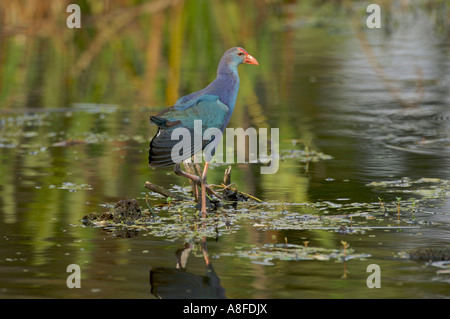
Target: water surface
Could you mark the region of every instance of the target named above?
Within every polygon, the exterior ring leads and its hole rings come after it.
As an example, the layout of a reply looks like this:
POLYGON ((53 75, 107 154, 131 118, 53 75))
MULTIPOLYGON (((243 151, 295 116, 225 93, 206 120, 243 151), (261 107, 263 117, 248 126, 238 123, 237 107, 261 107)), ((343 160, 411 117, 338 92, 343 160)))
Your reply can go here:
MULTIPOLYGON (((448 247, 450 242, 450 169, 450 112, 448 39, 437 31, 431 15, 419 10, 414 21, 407 12, 396 12, 392 30, 360 30, 345 24, 345 20, 330 20, 324 25, 309 21, 296 10, 291 15, 271 16, 269 28, 247 48, 260 62, 260 67, 240 66, 241 90, 231 127, 278 127, 280 131, 280 169, 275 175, 261 175, 259 164, 232 164, 232 178, 242 191, 252 194, 265 202, 250 209, 257 218, 240 218, 229 232, 221 225, 220 236, 205 238, 211 264, 227 298, 449 298, 449 265, 411 261, 405 256, 408 251, 419 247, 436 248, 448 247), (287 226, 292 217, 293 225, 305 217, 342 215, 348 211, 362 215, 353 221, 344 217, 326 227, 302 230, 287 226), (306 244, 311 249, 325 250, 312 259, 288 258, 287 251, 306 244), (369 289, 366 283, 370 263, 381 267, 381 289, 369 289), (279 213, 280 227, 256 227, 268 212, 279 213), (306 148, 327 156, 306 163, 300 154, 306 148), (350 258, 344 261, 342 240, 350 244, 350 258), (339 232, 339 226, 356 227, 354 232, 339 232), (401 204, 400 223, 397 223, 397 201, 401 204), (387 206, 386 216, 380 206, 381 201, 387 206), (262 252, 272 253, 271 258, 262 258, 262 252), (283 256, 282 245, 288 243, 286 252, 283 256), (281 244, 281 253, 273 249, 281 244)), ((148 142, 155 132, 147 117, 165 107, 164 95, 156 83, 154 103, 144 103, 141 96, 131 103, 124 102, 132 95, 129 87, 103 89, 118 92, 103 98, 100 86, 109 81, 108 76, 102 73, 103 79, 89 98, 72 93, 67 104, 55 105, 55 92, 36 90, 4 99, 0 114, 0 297, 5 298, 156 298, 150 291, 149 268, 176 268, 176 251, 185 247, 185 239, 142 233, 134 238, 118 238, 98 228, 85 227, 80 220, 87 214, 104 212, 121 199, 137 199, 144 209, 146 194, 159 215, 168 215, 165 199, 147 191, 143 185, 148 180, 168 188, 189 186, 186 181, 174 175, 171 169, 150 169, 147 165, 148 142), (66 285, 68 264, 79 264, 82 272, 81 289, 69 289, 66 285)), ((182 93, 201 88, 214 74, 216 66, 190 62, 181 71, 186 82, 199 84, 179 88, 182 93)), ((190 241, 192 249, 187 260, 186 273, 204 277, 207 271, 200 237, 190 241)), ((214 165, 207 178, 212 183, 220 183, 227 165, 214 165)), ((55 53, 41 45, 40 58, 49 61, 55 53)), ((126 69, 121 67, 111 82, 119 83, 126 69)), ((95 83, 95 74, 83 73, 87 83, 95 83)), ((181 277, 171 291, 185 287, 181 277)), ((210 50, 207 59, 219 60, 210 50)), ((17 39, 10 38, 11 51, 17 39)), ((39 73, 38 69, 28 73, 30 77, 39 73)), ((128 48, 124 46, 121 53, 126 56, 128 48)), ((248 213, 244 204, 241 214, 248 213)), ((194 215, 193 207, 186 210, 194 215)))

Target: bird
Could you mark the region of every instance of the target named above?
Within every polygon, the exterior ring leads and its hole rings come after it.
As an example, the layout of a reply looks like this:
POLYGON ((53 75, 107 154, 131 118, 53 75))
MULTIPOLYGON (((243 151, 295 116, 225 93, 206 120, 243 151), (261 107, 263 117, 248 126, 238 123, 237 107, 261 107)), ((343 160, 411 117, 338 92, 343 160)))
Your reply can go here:
POLYGON ((241 64, 259 65, 258 61, 242 47, 234 47, 227 50, 220 59, 217 70, 217 76, 211 83, 201 90, 189 94, 178 99, 174 105, 155 115, 150 116, 150 123, 158 126, 158 130, 149 143, 149 167, 161 167, 174 165, 175 174, 188 178, 201 187, 201 217, 207 217, 206 202, 206 189, 212 191, 206 182, 209 164, 223 132, 228 125, 235 107, 240 83, 237 67, 241 64), (181 162, 204 150, 207 146, 211 151, 205 158, 205 162, 201 177, 182 171, 180 167, 181 162), (173 134, 179 132, 189 133, 193 138, 187 139, 183 145, 188 147, 179 147, 180 140, 173 139, 173 134), (219 133, 204 139, 203 133, 208 129, 215 129, 219 133), (201 134, 200 143, 195 134, 201 134), (201 132, 196 129, 200 127, 197 123, 201 123, 201 132))

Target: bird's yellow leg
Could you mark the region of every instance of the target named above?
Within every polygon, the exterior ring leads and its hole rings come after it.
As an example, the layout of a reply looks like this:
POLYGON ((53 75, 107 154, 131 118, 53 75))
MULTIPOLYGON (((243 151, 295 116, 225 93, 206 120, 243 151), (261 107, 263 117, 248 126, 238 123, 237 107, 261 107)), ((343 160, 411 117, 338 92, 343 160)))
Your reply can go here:
POLYGON ((205 165, 203 171, 201 180, 202 198, 202 204, 201 213, 203 218, 206 218, 206 213, 207 215, 206 208, 206 194, 207 172, 209 164, 208 162, 205 162, 205 165))

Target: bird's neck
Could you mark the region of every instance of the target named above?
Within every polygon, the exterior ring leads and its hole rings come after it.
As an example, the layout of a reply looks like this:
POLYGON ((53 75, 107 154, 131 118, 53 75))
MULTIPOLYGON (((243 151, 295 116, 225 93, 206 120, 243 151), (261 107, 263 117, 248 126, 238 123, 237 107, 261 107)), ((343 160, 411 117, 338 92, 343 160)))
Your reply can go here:
POLYGON ((213 86, 215 90, 216 94, 220 96, 221 101, 230 107, 230 109, 234 109, 234 106, 236 101, 237 95, 239 88, 239 78, 236 67, 233 68, 235 69, 231 68, 220 70, 223 72, 218 72, 217 77, 214 82, 213 86))
POLYGON ((217 71, 217 75, 218 77, 223 76, 234 76, 238 77, 237 66, 233 64, 228 63, 225 59, 221 59, 217 71))

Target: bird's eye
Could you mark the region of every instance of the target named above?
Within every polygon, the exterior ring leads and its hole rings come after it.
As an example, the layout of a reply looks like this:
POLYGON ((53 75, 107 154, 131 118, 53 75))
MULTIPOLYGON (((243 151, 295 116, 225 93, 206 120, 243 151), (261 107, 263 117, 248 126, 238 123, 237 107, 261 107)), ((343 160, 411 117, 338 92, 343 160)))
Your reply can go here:
POLYGON ((237 53, 239 56, 243 56, 244 54, 244 53, 240 51, 237 53))

